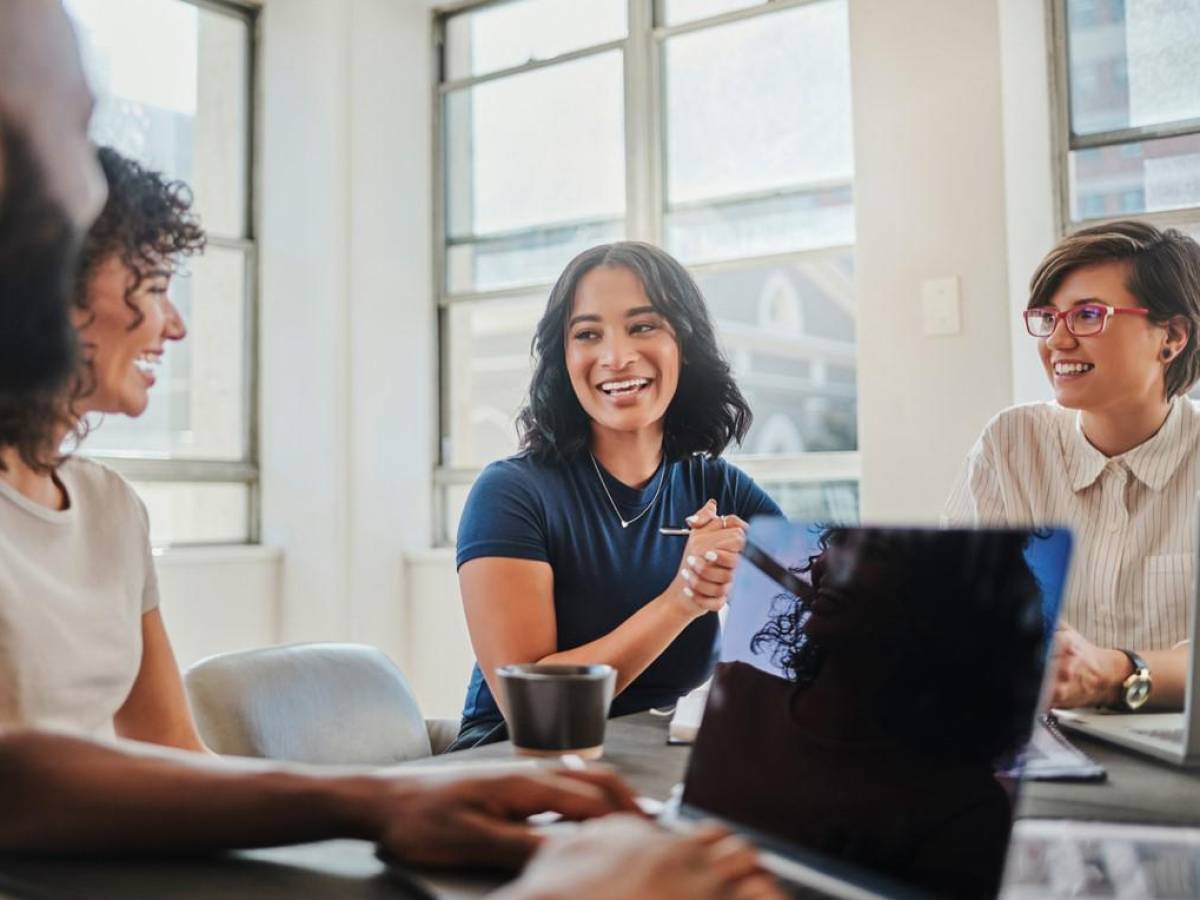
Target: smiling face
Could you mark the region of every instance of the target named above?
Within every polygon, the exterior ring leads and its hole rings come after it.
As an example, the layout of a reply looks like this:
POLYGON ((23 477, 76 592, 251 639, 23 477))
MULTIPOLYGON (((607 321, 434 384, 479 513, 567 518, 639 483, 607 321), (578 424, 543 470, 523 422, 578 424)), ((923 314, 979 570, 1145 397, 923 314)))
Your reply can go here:
MULTIPOLYGON (((1059 321, 1050 337, 1038 340, 1039 354, 1060 406, 1090 412, 1124 409, 1163 402, 1165 362, 1162 355, 1169 343, 1167 329, 1151 322, 1144 316, 1116 314, 1110 317, 1103 332, 1078 338, 1069 333, 1064 322, 1059 321)), ((1126 286, 1130 264, 1122 262, 1109 262, 1077 268, 1066 275, 1052 298, 1052 307, 1061 311, 1089 302, 1105 304, 1118 308, 1141 308, 1140 304, 1126 286)))
POLYGON ((90 361, 94 389, 81 399, 80 412, 120 413, 137 417, 147 408, 150 389, 156 381, 154 370, 160 362, 166 341, 181 340, 186 334, 184 323, 168 295, 170 275, 166 268, 148 270, 132 293, 126 294, 137 277, 115 253, 98 265, 87 286, 87 308, 76 310, 75 319, 86 356, 90 361))
POLYGON ((608 429, 615 432, 662 431, 663 420, 678 387, 680 371, 680 350, 670 323, 654 309, 639 278, 630 270, 622 267, 597 266, 579 280, 565 334, 565 363, 573 390, 596 429, 608 429))

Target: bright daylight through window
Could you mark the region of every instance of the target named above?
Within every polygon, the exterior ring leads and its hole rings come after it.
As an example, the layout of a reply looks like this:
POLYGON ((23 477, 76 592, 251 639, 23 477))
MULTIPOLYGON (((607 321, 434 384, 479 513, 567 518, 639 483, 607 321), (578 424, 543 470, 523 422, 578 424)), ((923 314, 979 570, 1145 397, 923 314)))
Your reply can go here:
POLYGON ((847 0, 505 0, 468 6, 440 18, 436 25, 441 57, 438 212, 444 239, 437 250, 442 349, 440 503, 441 539, 453 540, 459 510, 480 467, 517 449, 514 419, 530 380, 530 342, 552 282, 572 256, 593 244, 628 238, 658 243, 688 266, 704 292, 739 384, 754 408, 755 423, 743 446, 728 451, 794 516, 853 520, 857 515, 856 347, 853 248, 855 237, 847 0))
POLYGON ((237 5, 209 1, 201 5, 177 0, 65 0, 80 36, 87 74, 99 101, 92 125, 92 138, 191 186, 195 209, 209 237, 207 252, 186 262, 185 272, 173 280, 172 297, 188 325, 188 339, 168 347, 151 405, 140 419, 113 416, 95 423, 82 451, 111 465, 134 481, 149 510, 155 544, 251 541, 256 538, 256 472, 253 439, 253 331, 256 264, 250 210, 253 14, 237 5))

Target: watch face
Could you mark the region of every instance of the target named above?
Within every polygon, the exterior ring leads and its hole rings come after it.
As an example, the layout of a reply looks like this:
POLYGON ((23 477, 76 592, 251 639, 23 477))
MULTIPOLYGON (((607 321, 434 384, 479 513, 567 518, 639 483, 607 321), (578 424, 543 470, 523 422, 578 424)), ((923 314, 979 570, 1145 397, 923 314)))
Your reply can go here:
POLYGON ((1151 683, 1149 679, 1134 675, 1125 683, 1125 704, 1131 710, 1136 710, 1146 703, 1151 693, 1151 683))

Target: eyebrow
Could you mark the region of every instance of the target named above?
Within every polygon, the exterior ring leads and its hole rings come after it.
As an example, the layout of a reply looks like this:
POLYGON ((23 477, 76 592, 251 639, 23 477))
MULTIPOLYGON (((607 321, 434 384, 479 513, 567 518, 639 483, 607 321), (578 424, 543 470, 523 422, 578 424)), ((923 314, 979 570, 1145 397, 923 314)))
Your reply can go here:
MULTIPOLYGON (((658 314, 657 309, 651 305, 645 305, 627 310, 625 314, 626 319, 649 313, 658 314)), ((601 316, 594 314, 583 314, 572 317, 569 321, 567 327, 570 328, 581 322, 601 322, 601 316)))

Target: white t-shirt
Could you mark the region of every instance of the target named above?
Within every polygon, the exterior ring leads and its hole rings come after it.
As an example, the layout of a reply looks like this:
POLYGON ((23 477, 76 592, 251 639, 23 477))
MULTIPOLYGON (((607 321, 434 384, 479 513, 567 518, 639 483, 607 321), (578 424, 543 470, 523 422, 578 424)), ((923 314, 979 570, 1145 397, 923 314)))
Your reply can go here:
POLYGON ((1071 574, 1064 602, 1064 619, 1098 646, 1145 650, 1166 649, 1189 637, 1187 619, 1192 591, 1196 533, 1196 495, 1200 485, 1200 408, 1188 398, 1176 398, 1160 430, 1146 442, 1120 455, 1109 459, 1088 442, 1080 426, 1078 413, 1048 402, 1021 405, 1002 412, 988 424, 973 450, 945 508, 945 519, 957 523, 1070 526, 1076 538, 1071 574))
POLYGON ((56 471, 68 497, 68 508, 57 512, 34 503, 0 480, 0 725, 31 725, 64 728, 96 736, 113 736, 113 717, 127 699, 142 662, 141 616, 158 605, 159 595, 149 540, 148 519, 144 506, 125 479, 101 464, 74 456, 56 471))

